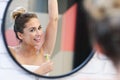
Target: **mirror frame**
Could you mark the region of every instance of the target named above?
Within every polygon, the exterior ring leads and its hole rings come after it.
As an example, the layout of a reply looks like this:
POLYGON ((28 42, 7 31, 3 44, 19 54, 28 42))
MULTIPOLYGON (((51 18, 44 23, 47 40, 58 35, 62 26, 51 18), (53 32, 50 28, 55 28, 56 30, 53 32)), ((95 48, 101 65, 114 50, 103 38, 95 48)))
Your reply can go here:
MULTIPOLYGON (((69 73, 57 76, 45 76, 34 73, 28 70, 21 66, 21 64, 14 58, 9 49, 7 43, 5 36, 5 25, 7 12, 11 3, 13 0, 9 0, 5 9, 4 15, 3 16, 3 20, 1 26, 2 26, 1 29, 2 27, 1 31, 2 29, 1 33, 2 31, 2 36, 5 47, 6 48, 8 53, 13 60, 14 60, 17 65, 25 71, 28 72, 28 73, 38 77, 49 79, 53 79, 66 77, 71 75, 75 73, 81 69, 90 61, 94 54, 94 50, 93 52, 92 50, 88 57, 84 60, 85 61, 81 63, 83 64, 81 64, 76 68, 74 69, 70 72, 69 73)), ((79 35, 78 34, 78 36, 79 36, 79 35)))

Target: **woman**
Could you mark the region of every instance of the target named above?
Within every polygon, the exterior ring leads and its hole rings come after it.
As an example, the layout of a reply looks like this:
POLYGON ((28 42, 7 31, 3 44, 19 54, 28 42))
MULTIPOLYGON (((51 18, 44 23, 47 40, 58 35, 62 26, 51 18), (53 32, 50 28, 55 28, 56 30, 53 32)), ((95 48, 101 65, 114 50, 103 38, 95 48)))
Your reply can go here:
MULTIPOLYGON (((90 29, 91 37, 93 45, 94 48, 101 53, 103 53, 111 60, 112 60, 113 63, 118 72, 119 78, 120 76, 120 1, 118 0, 109 0, 109 2, 105 2, 108 0, 104 0, 101 4, 99 1, 101 0, 97 0, 96 2, 97 4, 92 4, 92 1, 91 3, 86 0, 85 6, 87 11, 88 11, 89 14, 93 14, 91 15, 90 15, 93 21, 91 23, 93 24, 89 27, 90 29), (88 5, 92 5, 89 7, 89 11, 88 9, 88 5), (94 9, 96 11, 90 11, 94 9), (97 5, 98 3, 100 5, 97 5), (99 13, 99 17, 98 15, 99 13)), ((92 0, 88 0, 90 1, 92 0)))
POLYGON ((49 18, 49 22, 46 29, 46 30, 45 34, 42 29, 40 21, 38 19, 37 15, 33 13, 25 12, 26 11, 22 8, 18 8, 12 12, 14 13, 12 14, 15 21, 14 26, 14 31, 16 35, 16 37, 20 40, 20 44, 17 46, 13 47, 9 47, 13 55, 20 64, 26 68, 32 66, 36 67, 37 68, 31 71, 35 71, 33 72, 44 75, 51 71, 52 71, 53 65, 54 64, 50 61, 47 61, 48 57, 48 55, 46 59, 45 55, 47 54, 51 55, 53 51, 56 39, 57 28, 58 18, 58 7, 57 0, 48 0, 48 6, 49 18))

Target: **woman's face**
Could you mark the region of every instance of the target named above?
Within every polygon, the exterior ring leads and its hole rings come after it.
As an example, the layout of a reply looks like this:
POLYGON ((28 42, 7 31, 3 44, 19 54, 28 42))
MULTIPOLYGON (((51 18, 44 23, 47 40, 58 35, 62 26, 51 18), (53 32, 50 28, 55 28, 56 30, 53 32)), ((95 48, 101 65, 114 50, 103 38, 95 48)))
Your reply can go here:
POLYGON ((32 18, 25 24, 25 28, 23 29, 22 38, 22 42, 30 46, 32 46, 38 49, 39 47, 40 49, 44 41, 44 35, 42 30, 41 25, 38 19, 36 18, 32 18))

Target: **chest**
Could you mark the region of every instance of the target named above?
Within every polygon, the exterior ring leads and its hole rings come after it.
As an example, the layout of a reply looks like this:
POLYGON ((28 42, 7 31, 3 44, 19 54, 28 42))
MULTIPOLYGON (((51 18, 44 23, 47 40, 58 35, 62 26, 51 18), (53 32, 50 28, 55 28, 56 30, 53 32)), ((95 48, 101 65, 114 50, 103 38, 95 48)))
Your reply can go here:
POLYGON ((46 57, 45 59, 44 55, 40 54, 36 55, 32 55, 28 56, 16 55, 15 57, 18 62, 23 65, 23 64, 28 65, 34 65, 39 66, 43 63, 46 62, 46 57))

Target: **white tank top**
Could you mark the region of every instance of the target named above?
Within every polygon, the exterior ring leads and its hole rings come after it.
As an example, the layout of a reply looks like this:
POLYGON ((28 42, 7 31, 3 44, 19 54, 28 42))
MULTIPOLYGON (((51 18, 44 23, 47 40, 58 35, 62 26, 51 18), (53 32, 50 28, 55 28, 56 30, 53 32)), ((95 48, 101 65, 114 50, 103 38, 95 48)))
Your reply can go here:
MULTIPOLYGON (((33 72, 39 68, 40 68, 40 66, 30 65, 22 65, 24 68, 32 72, 33 72)), ((48 73, 46 74, 44 75, 47 76, 50 74, 48 73)))

